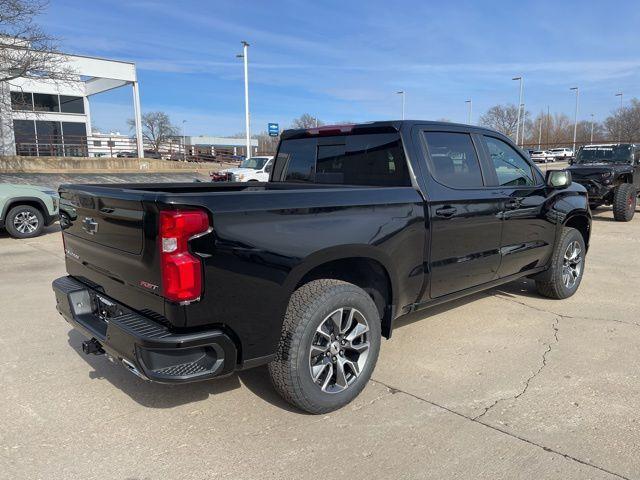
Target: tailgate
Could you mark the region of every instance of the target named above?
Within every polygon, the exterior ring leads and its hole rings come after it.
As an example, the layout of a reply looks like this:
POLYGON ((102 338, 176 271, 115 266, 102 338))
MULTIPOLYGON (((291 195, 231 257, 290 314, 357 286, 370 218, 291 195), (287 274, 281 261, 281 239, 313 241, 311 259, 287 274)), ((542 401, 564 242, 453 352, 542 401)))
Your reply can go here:
POLYGON ((144 214, 141 199, 122 198, 122 193, 115 190, 111 192, 88 192, 67 187, 65 190, 61 190, 61 201, 62 209, 68 212, 71 221, 65 230, 65 234, 75 236, 89 242, 116 249, 130 254, 141 254, 143 245, 143 226, 144 214))

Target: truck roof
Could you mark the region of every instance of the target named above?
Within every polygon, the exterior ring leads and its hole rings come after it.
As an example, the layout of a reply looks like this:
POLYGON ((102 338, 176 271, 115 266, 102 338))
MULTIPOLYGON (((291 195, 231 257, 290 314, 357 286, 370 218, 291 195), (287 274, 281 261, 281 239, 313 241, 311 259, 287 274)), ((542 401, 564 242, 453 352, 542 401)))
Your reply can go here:
POLYGON ((282 131, 281 140, 289 139, 328 135, 347 135, 352 133, 356 134, 373 133, 389 133, 401 131, 402 127, 416 125, 438 127, 453 127, 482 132, 486 132, 503 136, 501 133, 489 128, 459 123, 423 120, 390 120, 386 121, 377 121, 349 124, 324 125, 317 127, 302 129, 287 129, 282 131))

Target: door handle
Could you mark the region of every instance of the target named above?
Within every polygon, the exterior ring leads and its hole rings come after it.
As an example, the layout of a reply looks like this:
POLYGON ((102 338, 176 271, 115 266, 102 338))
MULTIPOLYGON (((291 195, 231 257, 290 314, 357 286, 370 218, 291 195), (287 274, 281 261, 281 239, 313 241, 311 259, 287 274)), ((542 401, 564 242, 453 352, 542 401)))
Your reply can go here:
POLYGON ((456 214, 457 210, 455 207, 447 206, 446 207, 442 207, 438 209, 435 211, 436 215, 442 217, 447 218, 451 217, 456 214))
POLYGON ((513 198, 508 200, 505 203, 505 209, 511 210, 518 209, 521 205, 521 201, 522 200, 513 198))

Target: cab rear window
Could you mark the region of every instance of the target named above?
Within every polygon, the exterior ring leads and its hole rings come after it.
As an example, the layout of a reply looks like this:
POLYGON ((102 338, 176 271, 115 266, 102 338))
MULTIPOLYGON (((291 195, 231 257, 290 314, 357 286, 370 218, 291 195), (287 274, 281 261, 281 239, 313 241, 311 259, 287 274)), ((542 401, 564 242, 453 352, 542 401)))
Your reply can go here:
POLYGON ((378 133, 355 135, 282 140, 275 162, 273 181, 298 182, 332 184, 381 186, 410 186, 410 178, 400 137, 397 133, 378 133))

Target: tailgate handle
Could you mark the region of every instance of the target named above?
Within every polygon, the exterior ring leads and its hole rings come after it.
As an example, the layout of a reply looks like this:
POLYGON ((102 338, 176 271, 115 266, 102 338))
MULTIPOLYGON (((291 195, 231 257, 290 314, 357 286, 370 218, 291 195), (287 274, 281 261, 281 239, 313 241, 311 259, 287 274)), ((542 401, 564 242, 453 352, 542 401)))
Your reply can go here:
POLYGON ((448 218, 454 216, 457 211, 456 207, 446 206, 436 210, 436 215, 441 217, 448 218))

